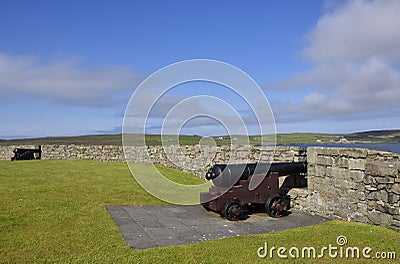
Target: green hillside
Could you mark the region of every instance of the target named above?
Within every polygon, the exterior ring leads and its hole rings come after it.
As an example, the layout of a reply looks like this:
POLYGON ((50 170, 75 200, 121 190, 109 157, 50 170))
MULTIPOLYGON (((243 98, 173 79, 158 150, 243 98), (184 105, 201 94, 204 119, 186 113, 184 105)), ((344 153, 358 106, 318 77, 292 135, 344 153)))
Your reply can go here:
MULTIPOLYGON (((382 130, 378 131, 370 131, 347 134, 302 133, 278 134, 276 136, 277 144, 306 143, 336 143, 340 142, 344 143, 349 142, 400 142, 400 130, 382 130)), ((0 145, 35 145, 54 144, 58 145, 65 144, 90 145, 122 145, 122 138, 121 134, 104 134, 102 135, 89 135, 65 137, 25 138, 27 139, 0 140, 0 145)), ((231 142, 240 144, 244 141, 240 139, 244 136, 235 135, 230 136, 215 136, 213 138, 217 145, 230 145, 231 142)), ((182 145, 194 145, 199 143, 202 137, 197 135, 179 135, 179 143, 182 145)), ((149 135, 145 136, 147 145, 162 145, 161 135, 149 135)), ((262 137, 267 140, 271 140, 273 136, 269 135, 260 136, 254 135, 249 137, 249 143, 255 145, 260 144, 262 137)), ((139 144, 142 135, 130 135, 129 138, 133 144, 139 144)), ((167 135, 164 144, 174 144, 175 142, 172 137, 167 135)))

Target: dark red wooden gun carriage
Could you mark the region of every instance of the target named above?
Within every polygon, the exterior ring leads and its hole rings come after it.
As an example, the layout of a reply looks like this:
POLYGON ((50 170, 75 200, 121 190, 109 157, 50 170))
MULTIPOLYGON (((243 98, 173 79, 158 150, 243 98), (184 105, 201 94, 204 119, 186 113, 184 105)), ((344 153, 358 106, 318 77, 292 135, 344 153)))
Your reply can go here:
POLYGON ((229 220, 238 220, 243 219, 249 211, 260 210, 264 210, 272 217, 279 217, 287 215, 290 204, 290 197, 280 191, 279 184, 279 176, 293 175, 302 176, 307 172, 307 162, 293 162, 291 163, 263 163, 241 164, 215 164, 206 174, 206 179, 213 181, 214 186, 210 187, 209 192, 204 192, 200 194, 200 201, 204 208, 221 214, 229 220))

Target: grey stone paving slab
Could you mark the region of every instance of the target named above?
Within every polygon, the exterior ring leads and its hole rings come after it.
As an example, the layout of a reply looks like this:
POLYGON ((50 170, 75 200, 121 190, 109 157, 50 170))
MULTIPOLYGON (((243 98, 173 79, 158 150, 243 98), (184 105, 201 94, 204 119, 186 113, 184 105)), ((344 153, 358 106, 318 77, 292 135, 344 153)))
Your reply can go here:
POLYGON ((252 214, 247 220, 234 222, 226 220, 219 215, 213 212, 208 212, 201 206, 108 206, 107 208, 127 243, 133 249, 142 249, 183 244, 224 238, 229 237, 263 233, 316 224, 326 221, 326 219, 297 212, 294 212, 288 216, 280 218, 272 218, 263 213, 252 214))

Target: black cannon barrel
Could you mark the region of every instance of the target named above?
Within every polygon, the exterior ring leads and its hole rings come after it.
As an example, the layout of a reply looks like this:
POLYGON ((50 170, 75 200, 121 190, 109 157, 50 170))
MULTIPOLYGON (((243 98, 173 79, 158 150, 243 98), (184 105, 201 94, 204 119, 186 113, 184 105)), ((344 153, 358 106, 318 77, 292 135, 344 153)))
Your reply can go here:
POLYGON ((15 157, 11 157, 11 160, 24 160, 41 159, 42 150, 41 149, 41 145, 39 145, 37 149, 16 148, 13 150, 14 156, 15 157), (38 155, 35 155, 36 154, 38 155))
POLYGON ((282 176, 298 173, 303 173, 307 172, 307 162, 281 162, 277 163, 261 163, 239 164, 216 164, 212 167, 209 170, 206 174, 206 180, 213 180, 214 184, 220 186, 229 186, 233 183, 237 184, 241 180, 245 180, 249 178, 249 176, 256 174, 266 174, 269 172, 278 172, 282 176))

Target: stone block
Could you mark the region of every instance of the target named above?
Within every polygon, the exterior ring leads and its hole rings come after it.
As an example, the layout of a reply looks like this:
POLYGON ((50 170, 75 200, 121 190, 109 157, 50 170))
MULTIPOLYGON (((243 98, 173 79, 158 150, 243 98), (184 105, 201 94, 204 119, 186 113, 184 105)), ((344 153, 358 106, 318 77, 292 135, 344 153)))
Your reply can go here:
POLYGON ((367 162, 365 166, 366 172, 368 174, 375 176, 389 176, 394 177, 394 178, 399 176, 398 164, 389 163, 385 162, 367 162))
POLYGON ((390 226, 393 219, 393 217, 392 215, 380 212, 381 211, 371 210, 373 211, 369 211, 367 215, 368 219, 374 224, 383 226, 388 227, 390 226))
POLYGON ((326 170, 326 175, 330 177, 332 177, 338 179, 348 179, 349 177, 346 169, 337 167, 327 167, 326 170))
POLYGON ((314 191, 314 181, 315 177, 311 176, 308 175, 307 178, 307 186, 308 190, 312 191, 313 189, 314 191))
POLYGON ((317 175, 316 172, 316 168, 315 170, 316 165, 314 164, 308 164, 307 167, 307 173, 308 177, 312 176, 312 177, 317 175))
POLYGON ((377 203, 376 204, 376 200, 368 200, 367 203, 369 211, 370 210, 374 209, 377 203))
POLYGON ((380 176, 376 176, 375 179, 378 184, 383 184, 394 183, 394 178, 389 176, 385 176, 381 177, 380 176))
POLYGON ((357 204, 357 211, 363 215, 367 215, 368 211, 368 206, 365 202, 361 202, 357 204))
POLYGON ((318 150, 314 147, 311 147, 307 148, 307 161, 309 165, 315 164, 316 162, 317 154, 316 150, 318 150))
POLYGON ((364 177, 365 175, 363 171, 355 170, 349 170, 348 173, 350 179, 354 182, 358 183, 362 183, 364 181, 364 177))
POLYGON ((324 198, 322 197, 318 191, 311 191, 307 197, 307 204, 313 206, 309 208, 313 211, 316 212, 320 211, 319 214, 320 212, 323 216, 326 207, 326 203, 324 198))
POLYGON ((380 190, 380 198, 381 198, 380 200, 386 203, 388 203, 388 192, 385 190, 380 190))
POLYGON ((381 204, 377 203, 375 207, 375 211, 376 210, 380 212, 390 214, 389 210, 389 206, 385 204, 381 204))
POLYGON ((367 158, 371 160, 375 160, 379 161, 386 160, 399 160, 400 156, 399 154, 391 152, 374 150, 368 150, 368 153, 367 158))
POLYGON ((347 199, 349 192, 350 191, 346 188, 338 188, 326 187, 326 193, 333 194, 331 195, 336 195, 342 198, 343 199, 347 199), (333 192, 330 191, 334 190, 333 191, 333 192))
POLYGON ((369 222, 369 219, 361 213, 359 212, 352 212, 347 214, 347 220, 349 221, 353 221, 367 223, 369 222))
POLYGON ((365 159, 360 159, 350 158, 349 161, 349 169, 354 170, 363 170, 364 172, 365 168, 365 159))
POLYGON ((335 217, 336 218, 344 220, 347 220, 348 216, 348 214, 347 210, 342 210, 341 208, 338 208, 334 209, 333 213, 335 217))
POLYGON ((324 178, 318 177, 314 177, 312 180, 312 182, 314 190, 326 190, 328 184, 326 183, 326 179, 324 178))
POLYGON ((366 174, 364 178, 364 183, 370 185, 375 185, 377 183, 375 177, 372 176, 368 174, 366 174))
POLYGON ((400 210, 399 206, 390 206, 389 204, 389 213, 393 215, 398 215, 400 214, 400 210))
POLYGON ((346 157, 358 159, 359 158, 363 158, 365 159, 367 157, 368 151, 367 149, 359 148, 342 148, 340 152, 340 156, 344 156, 346 157))
POLYGON ((396 227, 394 228, 398 230, 400 229, 400 221, 398 220, 393 220, 392 223, 392 227, 396 227))
POLYGON ((387 184, 377 184, 376 186, 378 190, 386 190, 387 192, 389 185, 387 184))
POLYGON ((367 199, 370 200, 378 201, 381 200, 381 192, 379 191, 371 191, 371 192, 367 194, 367 199))
POLYGON ((358 201, 363 201, 367 199, 366 195, 364 191, 351 190, 350 189, 348 193, 350 197, 358 201))
POLYGON ((391 187, 391 192, 392 192, 396 194, 400 194, 400 184, 396 183, 394 183, 391 187))
POLYGON ((337 177, 333 177, 336 176, 337 172, 337 169, 340 169, 336 167, 324 167, 325 169, 325 173, 326 177, 334 178, 338 178, 337 177))
POLYGON ((349 168, 349 159, 346 157, 337 157, 335 160, 334 166, 335 165, 341 168, 349 168))
POLYGON ((365 189, 368 191, 374 191, 378 190, 375 186, 371 185, 364 185, 365 189))
POLYGON ((326 156, 318 156, 316 159, 316 163, 317 165, 332 166, 333 164, 334 159, 332 157, 326 156))
POLYGON ((315 165, 314 167, 315 171, 314 172, 314 176, 319 177, 326 177, 327 173, 326 174, 327 170, 327 167, 319 165, 315 165))
POLYGON ((316 148, 316 153, 317 151, 318 155, 333 156, 340 156, 343 149, 339 148, 331 147, 320 147, 316 148))

